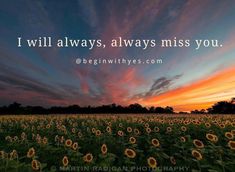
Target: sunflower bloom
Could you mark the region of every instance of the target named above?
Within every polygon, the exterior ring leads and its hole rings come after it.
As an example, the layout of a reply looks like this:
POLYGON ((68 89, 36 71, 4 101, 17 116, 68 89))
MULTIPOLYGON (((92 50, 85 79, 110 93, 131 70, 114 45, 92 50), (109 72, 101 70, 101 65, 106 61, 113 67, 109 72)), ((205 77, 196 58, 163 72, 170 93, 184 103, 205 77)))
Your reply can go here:
POLYGON ((5 155, 5 152, 4 151, 0 151, 0 158, 3 159, 4 159, 5 155))
POLYGON ((148 165, 152 168, 156 168, 157 166, 157 162, 155 158, 153 157, 149 157, 147 160, 148 165))
POLYGON ((211 126, 211 124, 209 123, 205 123, 206 128, 210 128, 211 126))
POLYGON ((231 132, 234 136, 235 134, 235 129, 231 130, 231 132))
POLYGON ((170 161, 174 166, 176 163, 176 161, 174 157, 172 156, 170 157, 170 161))
POLYGON ((97 135, 95 136, 99 136, 103 133, 99 130, 96 130, 95 134, 97 135))
POLYGON ((167 127, 167 132, 171 132, 172 130, 172 128, 171 127, 167 127))
POLYGON ((40 162, 37 160, 32 160, 31 165, 32 169, 36 171, 38 171, 40 168, 40 162))
POLYGON ((136 139, 134 137, 130 137, 129 140, 129 141, 131 144, 135 144, 136 143, 136 139))
POLYGON ((132 128, 131 127, 127 127, 127 132, 130 133, 132 132, 132 128))
POLYGON ((107 150, 107 145, 105 144, 104 143, 101 147, 101 151, 103 155, 106 154, 108 149, 107 150))
POLYGON ((128 149, 125 149, 124 154, 129 158, 135 158, 136 156, 136 152, 134 150, 130 149, 126 148, 128 149))
POLYGON ((134 132, 137 136, 138 135, 140 134, 140 131, 136 128, 135 127, 134 132))
POLYGON ((42 141, 42 142, 45 146, 48 142, 48 140, 45 136, 42 141))
POLYGON ((197 160, 201 160, 202 159, 202 155, 199 151, 195 150, 191 150, 193 151, 191 152, 193 157, 197 159, 197 160))
POLYGON ((121 137, 124 135, 123 131, 119 130, 118 132, 118 136, 122 136, 121 137))
POLYGON ((112 133, 110 132, 112 131, 110 126, 108 126, 107 128, 106 126, 106 130, 108 133, 112 133))
POLYGON ((72 146, 73 151, 74 150, 77 150, 78 148, 78 143, 76 142, 74 142, 72 146))
POLYGON ((219 127, 221 128, 225 128, 225 124, 220 124, 219 127))
POLYGON ((196 147, 202 149, 200 148, 204 148, 204 146, 203 142, 197 139, 195 139, 194 138, 193 143, 195 146, 196 147))
POLYGON ((13 150, 10 154, 10 159, 16 159, 18 156, 18 154, 16 150, 13 150))
POLYGON ((153 138, 151 142, 154 147, 159 147, 160 145, 160 144, 159 140, 154 138, 154 140, 153 138))
POLYGON ((148 134, 150 134, 152 130, 150 130, 152 129, 148 127, 145 129, 148 134))
POLYGON ((186 130, 187 132, 187 128, 185 126, 181 126, 181 131, 185 132, 186 130))
POLYGON ((65 146, 70 147, 71 147, 73 143, 71 139, 67 139, 65 142, 65 146))
POLYGON ((229 148, 233 150, 235 150, 235 141, 231 141, 231 139, 228 143, 229 148))
POLYGON ((92 133, 95 133, 96 131, 96 129, 94 128, 92 128, 92 133))
POLYGON ((34 157, 35 155, 35 149, 34 148, 30 148, 27 153, 27 157, 30 158, 34 157))
POLYGON ((161 131, 160 130, 159 127, 154 127, 154 131, 157 132, 161 131))
POLYGON ((218 141, 218 137, 217 136, 213 134, 207 133, 206 136, 207 139, 212 142, 217 142, 218 141))
POLYGON ((234 136, 231 132, 226 132, 225 135, 226 138, 230 140, 231 140, 235 137, 234 136))
POLYGON ((68 157, 66 156, 64 156, 62 160, 62 163, 65 168, 69 163, 68 157))
POLYGON ((181 138, 180 136, 180 141, 182 142, 186 142, 186 138, 182 136, 181 138))
POLYGON ((87 153, 83 158, 84 162, 90 163, 91 161, 92 163, 93 157, 93 155, 91 153, 87 153))

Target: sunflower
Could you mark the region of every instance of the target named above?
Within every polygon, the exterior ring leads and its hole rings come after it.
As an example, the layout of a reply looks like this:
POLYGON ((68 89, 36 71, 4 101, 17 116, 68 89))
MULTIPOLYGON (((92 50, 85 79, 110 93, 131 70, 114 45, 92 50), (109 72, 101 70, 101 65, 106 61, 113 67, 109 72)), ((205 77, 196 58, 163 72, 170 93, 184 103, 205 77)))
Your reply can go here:
POLYGON ((148 127, 145 129, 148 134, 150 134, 152 130, 150 130, 152 129, 148 127))
POLYGON ((126 148, 128 149, 125 149, 124 154, 129 158, 135 158, 136 156, 136 152, 134 150, 130 149, 126 148))
POLYGON ((65 146, 70 147, 71 147, 73 143, 71 139, 67 139, 65 142, 65 146))
POLYGON ((96 131, 96 129, 94 128, 92 128, 92 133, 95 133, 96 131))
POLYGON ((96 130, 95 134, 97 135, 95 136, 99 136, 103 133, 99 130, 96 130))
POLYGON ((73 151, 74 150, 77 150, 78 148, 78 143, 76 142, 74 142, 72 146, 73 151))
POLYGON ((109 126, 107 126, 106 129, 107 132, 110 133, 111 133, 111 127, 109 126))
POLYGON ((4 151, 0 151, 0 158, 3 159, 4 159, 5 155, 5 152, 4 151))
POLYGON ((130 137, 129 140, 129 141, 131 144, 135 144, 136 143, 136 139, 134 137, 130 137))
POLYGON ((235 150, 235 141, 231 141, 231 139, 228 143, 229 148, 233 150, 235 150))
POLYGON ((134 131, 135 134, 137 135, 141 134, 140 133, 139 129, 135 128, 134 131))
POLYGON ((225 128, 225 125, 224 124, 220 124, 219 127, 221 128, 225 128))
POLYGON ((45 136, 42 141, 43 144, 47 144, 48 142, 48 140, 45 136))
POLYGON ((13 150, 10 154, 10 159, 16 159, 18 156, 18 154, 16 150, 13 150))
POLYGON ((205 123, 206 128, 210 128, 211 126, 211 124, 209 123, 205 123))
POLYGON ((226 132, 225 135, 226 138, 230 140, 231 140, 235 137, 234 136, 231 132, 226 132))
POLYGON ((235 134, 235 129, 231 130, 231 132, 234 136, 235 134))
POLYGON ((104 144, 101 146, 101 150, 102 154, 106 154, 108 149, 107 150, 107 146, 108 145, 104 144))
POLYGON ((76 133, 76 129, 74 128, 73 127, 71 131, 73 131, 71 132, 75 134, 76 133))
POLYGON ((25 132, 22 132, 21 135, 21 139, 24 140, 25 140, 27 136, 26 136, 25 132))
POLYGON ((15 141, 19 140, 18 139, 18 136, 14 136, 13 139, 15 141))
POLYGON ((40 162, 39 161, 34 159, 33 161, 32 159, 31 165, 32 169, 36 171, 40 169, 40 162))
POLYGON ((65 168, 69 163, 68 157, 66 156, 64 156, 62 160, 62 163, 65 168))
POLYGON ((12 142, 13 141, 11 136, 6 136, 5 139, 7 141, 12 142))
POLYGON ((180 136, 180 141, 182 142, 186 142, 186 138, 182 136, 181 138, 180 136))
POLYGON ((174 157, 172 156, 170 157, 170 161, 174 166, 176 163, 176 161, 174 157))
POLYGON ((157 132, 161 131, 160 130, 159 127, 154 127, 154 131, 157 132))
POLYGON ((127 127, 127 132, 130 133, 132 132, 132 128, 131 127, 127 127))
POLYGON ((155 158, 153 157, 149 157, 147 160, 148 165, 152 168, 156 168, 157 166, 157 162, 155 158))
POLYGON ((123 136, 124 135, 123 131, 119 130, 118 132, 118 136, 123 136))
POLYGON ((171 132, 172 130, 172 128, 171 127, 167 127, 167 132, 171 132))
POLYGON ((206 136, 207 139, 212 142, 217 142, 218 141, 218 137, 217 136, 213 134, 207 133, 206 136))
POLYGON ((46 127, 48 129, 51 127, 50 124, 47 124, 46 127))
POLYGON ((193 151, 191 152, 193 157, 197 159, 197 160, 201 160, 202 159, 202 155, 199 151, 195 150, 191 150, 193 151))
POLYGON ((35 155, 35 149, 33 147, 29 149, 27 153, 27 157, 30 158, 34 157, 35 155))
POLYGON ((93 157, 93 155, 91 153, 87 153, 83 158, 84 162, 90 163, 91 161, 92 163, 93 157))
POLYGON ((181 130, 184 132, 188 130, 187 129, 185 126, 181 126, 181 130))
POLYGON ((80 139, 82 137, 82 133, 80 132, 77 133, 77 134, 80 139))
POLYGON ((203 142, 197 139, 195 139, 194 138, 193 143, 195 146, 195 147, 200 148, 204 148, 204 146, 203 142))
POLYGON ((146 122, 144 126, 146 127, 144 128, 149 128, 149 124, 147 123, 146 122))
POLYGON ((152 145, 156 147, 159 147, 160 145, 160 144, 159 140, 154 138, 154 139, 151 140, 152 145))

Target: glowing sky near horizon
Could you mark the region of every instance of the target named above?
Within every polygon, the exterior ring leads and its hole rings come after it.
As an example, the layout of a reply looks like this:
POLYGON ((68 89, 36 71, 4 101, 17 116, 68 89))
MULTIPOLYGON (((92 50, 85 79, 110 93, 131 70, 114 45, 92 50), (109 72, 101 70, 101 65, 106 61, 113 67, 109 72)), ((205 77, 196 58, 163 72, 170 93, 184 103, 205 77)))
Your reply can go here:
POLYGON ((115 103, 123 105, 127 105, 135 102, 147 106, 171 106, 177 111, 188 111, 196 109, 206 109, 216 102, 229 99, 235 95, 235 0, 229 0, 216 2, 212 0, 179 0, 175 1, 169 0, 158 0, 114 1, 73 0, 69 1, 43 0, 39 1, 21 0, 12 3, 7 0, 2 0, 0 6, 0 105, 6 105, 15 101, 19 102, 25 105, 40 105, 45 106, 77 104, 82 106, 91 105, 98 105, 115 103), (202 48, 195 50, 193 46, 189 48, 150 48, 146 50, 134 48, 111 48, 90 50, 83 48, 37 48, 17 47, 17 36, 28 38, 36 38, 40 36, 50 36, 56 38, 67 36, 76 39, 101 39, 105 42, 119 36, 129 39, 171 39, 175 37, 185 39, 218 39, 224 46, 217 48, 202 48), (109 57, 113 58, 120 57, 129 57, 145 59, 149 57, 163 57, 163 64, 147 65, 99 65, 95 66, 89 65, 77 65, 75 61, 77 57, 109 57))

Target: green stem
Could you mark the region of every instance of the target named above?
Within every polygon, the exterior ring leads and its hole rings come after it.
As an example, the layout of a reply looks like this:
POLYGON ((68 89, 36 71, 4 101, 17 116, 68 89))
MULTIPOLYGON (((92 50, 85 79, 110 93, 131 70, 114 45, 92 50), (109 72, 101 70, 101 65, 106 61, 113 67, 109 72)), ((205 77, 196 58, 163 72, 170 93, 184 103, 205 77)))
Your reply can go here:
POLYGON ((225 172, 225 168, 224 167, 222 157, 220 152, 220 154, 221 166, 222 166, 223 172, 225 172))
POLYGON ((199 160, 197 160, 197 164, 200 172, 202 171, 201 168, 199 160))

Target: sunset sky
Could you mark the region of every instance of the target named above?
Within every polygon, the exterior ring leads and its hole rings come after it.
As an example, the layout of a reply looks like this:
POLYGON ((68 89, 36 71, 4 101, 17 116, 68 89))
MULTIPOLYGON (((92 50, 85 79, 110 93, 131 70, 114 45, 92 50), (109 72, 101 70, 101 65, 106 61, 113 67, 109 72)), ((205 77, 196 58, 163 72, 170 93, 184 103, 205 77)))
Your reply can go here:
POLYGON ((37 1, 23 0, 12 2, 8 0, 1 0, 0 5, 0 106, 9 104, 16 101, 24 105, 36 105, 47 106, 77 104, 83 106, 109 104, 114 103, 124 105, 128 105, 132 103, 139 103, 145 106, 171 106, 177 111, 188 111, 196 109, 206 109, 216 102, 235 97, 235 0, 222 1, 206 0, 179 0, 175 1, 169 0, 138 0, 132 1, 128 0, 112 1, 72 0, 68 1, 44 0, 37 1), (196 39, 217 39, 224 46, 216 48, 212 47, 196 50, 193 44, 187 48, 165 48, 157 47, 144 50, 139 48, 112 48, 108 47, 104 49, 95 48, 91 50, 77 47, 69 48, 41 48, 17 47, 17 40, 19 36, 26 39, 34 39, 40 36, 50 36, 54 38, 62 38, 66 36, 75 39, 102 39, 102 41, 107 42, 120 36, 127 39, 153 39, 157 40, 174 38, 195 40, 196 39), (76 64, 75 62, 77 57, 84 58, 95 58, 99 57, 110 58, 129 57, 135 59, 145 59, 149 57, 159 57, 163 58, 163 64, 119 65, 102 64, 97 66, 92 65, 76 64))

